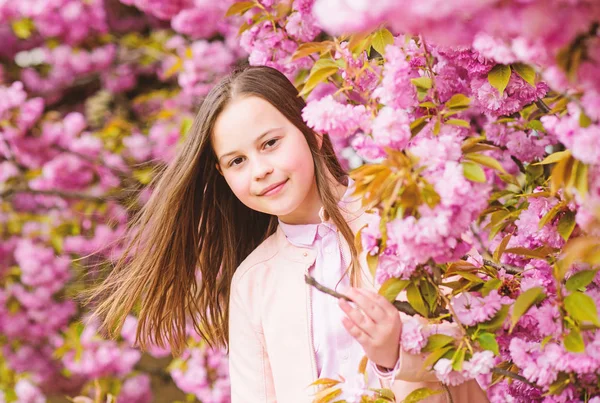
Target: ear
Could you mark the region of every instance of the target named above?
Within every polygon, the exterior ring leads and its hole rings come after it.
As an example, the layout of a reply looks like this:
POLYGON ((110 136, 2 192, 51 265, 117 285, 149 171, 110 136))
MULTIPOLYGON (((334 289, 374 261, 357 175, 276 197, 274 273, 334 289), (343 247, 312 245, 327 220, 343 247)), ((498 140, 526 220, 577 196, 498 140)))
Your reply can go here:
POLYGON ((216 163, 215 166, 218 172, 223 176, 222 170, 221 169, 219 163, 216 163))

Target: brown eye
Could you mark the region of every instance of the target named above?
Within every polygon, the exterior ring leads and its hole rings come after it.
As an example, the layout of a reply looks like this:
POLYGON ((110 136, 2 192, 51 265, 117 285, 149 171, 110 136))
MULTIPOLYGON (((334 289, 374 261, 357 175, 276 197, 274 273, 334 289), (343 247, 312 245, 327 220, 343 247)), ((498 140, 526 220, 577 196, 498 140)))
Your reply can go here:
POLYGON ((279 140, 278 138, 275 138, 270 140, 265 143, 264 148, 270 148, 274 146, 279 140))
POLYGON ((241 157, 240 157, 233 159, 229 164, 230 168, 231 167, 241 164, 243 162, 243 158, 241 157))

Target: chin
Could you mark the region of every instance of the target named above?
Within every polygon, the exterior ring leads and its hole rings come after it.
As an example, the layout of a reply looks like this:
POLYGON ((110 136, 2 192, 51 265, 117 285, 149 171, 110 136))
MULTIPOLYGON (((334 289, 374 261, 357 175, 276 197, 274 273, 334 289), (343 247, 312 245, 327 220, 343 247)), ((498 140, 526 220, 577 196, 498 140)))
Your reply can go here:
POLYGON ((292 203, 283 201, 281 202, 274 201, 270 206, 266 206, 262 211, 268 214, 280 217, 282 216, 286 216, 296 211, 298 207, 298 203, 292 203))

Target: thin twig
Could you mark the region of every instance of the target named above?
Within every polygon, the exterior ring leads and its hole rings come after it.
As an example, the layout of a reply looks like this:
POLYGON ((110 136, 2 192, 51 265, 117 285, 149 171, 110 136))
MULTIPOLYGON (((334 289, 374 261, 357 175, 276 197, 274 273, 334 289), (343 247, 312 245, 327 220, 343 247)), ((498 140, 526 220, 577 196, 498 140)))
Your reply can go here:
POLYGON ((43 195, 60 197, 66 199, 79 199, 97 202, 99 203, 106 202, 110 200, 119 200, 119 197, 112 196, 108 196, 102 197, 94 196, 79 192, 73 192, 54 190, 39 190, 28 188, 11 188, 4 191, 0 192, 0 199, 4 199, 9 197, 14 194, 23 193, 43 195))
POLYGON ((443 383, 442 384, 442 385, 446 392, 450 403, 454 403, 452 395, 447 385, 443 383))
MULTIPOLYGON (((310 285, 314 287, 318 290, 324 293, 332 296, 336 298, 340 298, 348 301, 353 302, 350 298, 345 295, 331 289, 318 283, 314 278, 307 274, 305 276, 305 282, 310 285)), ((393 304, 395 308, 399 311, 404 313, 410 316, 414 316, 419 313, 407 302, 403 301, 394 301, 393 304)), ((452 321, 451 318, 443 318, 442 320, 448 321, 452 321)), ((448 313, 444 310, 441 310, 440 313, 448 313)))
POLYGON ((482 251, 482 255, 485 256, 483 259, 484 264, 493 267, 498 270, 503 269, 508 273, 514 275, 523 273, 523 269, 511 265, 499 264, 496 263, 491 259, 492 257, 491 253, 487 249, 479 233, 472 225, 471 227, 471 231, 476 240, 477 240, 482 251))
POLYGON ((339 299, 340 298, 352 302, 350 298, 343 294, 337 292, 329 288, 324 286, 319 283, 311 276, 307 274, 305 274, 305 282, 310 285, 314 287, 318 290, 324 293, 332 296, 339 299))
POLYGON ((496 269, 497 270, 504 270, 508 273, 510 274, 517 275, 523 273, 523 269, 515 266, 504 264, 499 264, 494 262, 494 261, 487 259, 484 258, 483 261, 484 264, 492 267, 496 269))
POLYGON ((529 381, 524 377, 513 372, 503 369, 495 367, 494 366, 491 370, 493 373, 517 380, 535 388, 539 389, 541 388, 537 385, 529 381))
POLYGON ((536 106, 543 112, 545 113, 549 113, 551 110, 543 101, 542 99, 539 99, 535 101, 536 106))

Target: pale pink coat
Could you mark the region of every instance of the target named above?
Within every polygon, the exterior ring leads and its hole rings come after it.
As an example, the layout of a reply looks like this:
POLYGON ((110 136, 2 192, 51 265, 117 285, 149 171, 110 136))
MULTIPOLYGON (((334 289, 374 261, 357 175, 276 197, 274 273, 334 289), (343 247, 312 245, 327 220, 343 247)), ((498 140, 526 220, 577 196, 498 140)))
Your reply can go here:
MULTIPOLYGON (((280 227, 276 232, 255 249, 242 263, 234 275, 231 286, 229 329, 229 360, 232 395, 232 403, 311 403, 317 388, 308 386, 317 379, 317 372, 314 348, 312 342, 311 294, 309 286, 305 284, 304 276, 315 263, 315 250, 291 245, 280 227)), ((442 386, 433 373, 423 370, 423 356, 402 352, 401 364, 392 387, 398 403, 412 391, 424 387, 441 390, 442 386)), ((485 394, 474 380, 455 387, 449 387, 454 403, 471 402, 476 403, 488 401, 485 394)), ((347 211, 341 211, 354 234, 366 224, 367 215, 363 213, 359 200, 348 204, 347 211)), ((363 266, 361 287, 376 290, 377 286, 367 268, 365 255, 361 253, 360 260, 363 266)), ((429 403, 451 402, 444 392, 423 401, 429 403)), ((348 246, 341 238, 342 248, 346 261, 350 261, 348 246)), ((381 378, 382 387, 387 387, 389 381, 381 378)))

